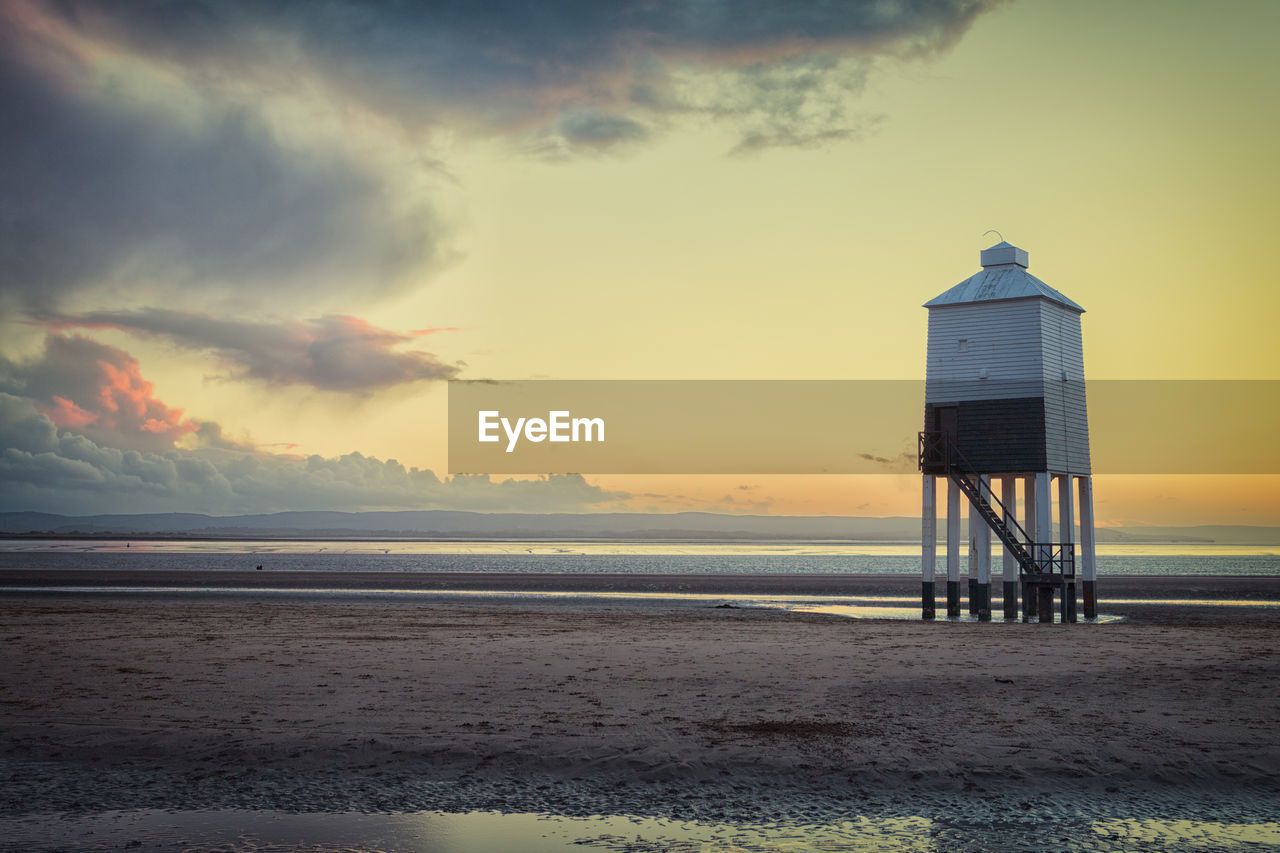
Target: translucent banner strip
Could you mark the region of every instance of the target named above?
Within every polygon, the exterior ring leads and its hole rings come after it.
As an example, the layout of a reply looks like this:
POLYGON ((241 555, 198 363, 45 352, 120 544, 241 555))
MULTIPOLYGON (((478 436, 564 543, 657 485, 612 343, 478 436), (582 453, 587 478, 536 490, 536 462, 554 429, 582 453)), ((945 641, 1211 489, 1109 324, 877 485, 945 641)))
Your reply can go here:
MULTIPOLYGON (((926 389, 924 381, 870 380, 617 380, 454 381, 449 382, 449 469, 451 473, 532 474, 908 474, 916 471, 917 433, 926 428, 926 389)), ((961 421, 947 426, 960 432, 979 430, 1020 445, 1057 441, 1055 432, 1088 429, 1088 464, 1099 474, 1280 474, 1280 380, 1093 380, 1084 385, 1087 414, 1078 403, 1080 387, 1055 376, 1033 382, 931 385, 928 390, 931 408, 957 405, 961 421)))

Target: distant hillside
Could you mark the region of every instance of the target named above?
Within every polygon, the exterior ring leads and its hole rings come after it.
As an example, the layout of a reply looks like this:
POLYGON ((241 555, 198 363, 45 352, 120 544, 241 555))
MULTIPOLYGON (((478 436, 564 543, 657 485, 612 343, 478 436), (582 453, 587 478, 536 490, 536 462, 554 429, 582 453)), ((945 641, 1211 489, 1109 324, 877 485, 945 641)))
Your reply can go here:
POLYGON ((1262 545, 1280 544, 1280 527, 1237 525, 1203 525, 1177 527, 1139 526, 1097 529, 1097 541, 1117 544, 1134 543, 1178 542, 1183 543, 1197 542, 1217 544, 1262 545))
POLYGON ((617 513, 611 514, 511 514, 445 511, 368 512, 360 513, 310 511, 223 517, 193 514, 103 515, 72 517, 39 513, 0 513, 0 533, 103 534, 142 534, 232 537, 241 536, 400 536, 430 538, 562 538, 571 537, 640 539, 663 538, 715 538, 850 539, 884 541, 912 540, 920 535, 918 518, 875 518, 744 516, 689 512, 670 514, 617 513))
MULTIPOLYGON (((222 538, 354 537, 552 539, 617 539, 836 540, 874 542, 917 542, 921 521, 912 517, 768 516, 703 513, 513 514, 443 511, 370 512, 358 513, 311 511, 223 517, 181 513, 75 516, 27 512, 0 513, 0 535, 213 537, 222 538)), ((1097 531, 1099 543, 1133 543, 1280 544, 1280 527, 1239 526, 1105 528, 1097 531)))

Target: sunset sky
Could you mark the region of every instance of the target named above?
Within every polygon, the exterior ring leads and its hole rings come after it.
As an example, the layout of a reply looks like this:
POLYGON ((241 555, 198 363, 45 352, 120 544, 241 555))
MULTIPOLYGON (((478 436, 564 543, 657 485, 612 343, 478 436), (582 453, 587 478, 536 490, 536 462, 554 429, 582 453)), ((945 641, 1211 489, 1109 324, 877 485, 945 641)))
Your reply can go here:
MULTIPOLYGON (((991 228, 1030 252, 1030 271, 1081 304, 1089 379, 1280 379, 1276 244, 1280 125, 1280 3, 932 0, 830 3, 687 0, 454 4, 209 2, 56 3, 0 0, 0 510, 247 513, 295 509, 471 509, 501 511, 682 511, 895 515, 919 513, 916 476, 566 476, 519 480, 445 477, 446 379, 922 379, 927 300, 974 273, 991 228)), ((1100 524, 1280 524, 1280 476, 1099 477, 1095 489, 1100 524)))

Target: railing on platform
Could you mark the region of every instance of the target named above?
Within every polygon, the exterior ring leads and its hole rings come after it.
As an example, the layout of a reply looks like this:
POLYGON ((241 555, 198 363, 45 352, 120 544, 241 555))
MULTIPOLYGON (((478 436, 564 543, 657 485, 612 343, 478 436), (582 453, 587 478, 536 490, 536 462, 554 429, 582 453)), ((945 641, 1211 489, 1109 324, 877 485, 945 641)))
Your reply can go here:
POLYGON ((1074 543, 1033 543, 1028 546, 1029 551, 1034 555, 1037 568, 1037 574, 1043 576, 1045 580, 1055 579, 1075 580, 1075 552, 1074 543))
POLYGON ((923 431, 918 434, 918 465, 923 474, 947 475, 951 467, 950 448, 952 443, 948 440, 947 434, 940 431, 923 431))

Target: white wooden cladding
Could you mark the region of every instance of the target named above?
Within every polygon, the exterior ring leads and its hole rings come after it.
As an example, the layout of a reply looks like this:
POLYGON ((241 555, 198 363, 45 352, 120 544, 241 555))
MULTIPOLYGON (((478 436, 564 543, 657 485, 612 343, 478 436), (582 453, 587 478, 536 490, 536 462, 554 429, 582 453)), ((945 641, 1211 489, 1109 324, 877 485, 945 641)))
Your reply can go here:
POLYGON ((1045 409, 1045 456, 1049 470, 1059 473, 1088 474, 1090 465, 1080 314, 1055 302, 1038 298, 940 305, 929 309, 926 385, 926 404, 941 405, 970 401, 1043 397, 1045 409))

